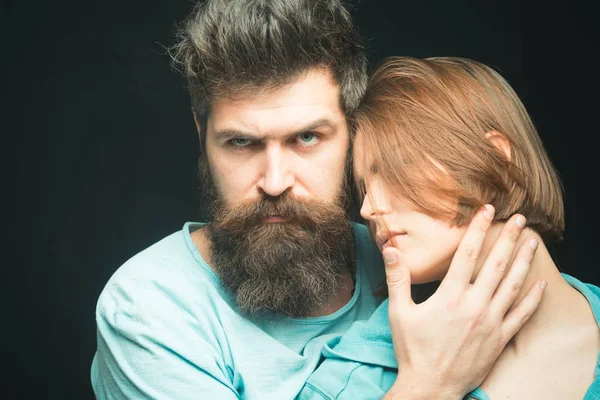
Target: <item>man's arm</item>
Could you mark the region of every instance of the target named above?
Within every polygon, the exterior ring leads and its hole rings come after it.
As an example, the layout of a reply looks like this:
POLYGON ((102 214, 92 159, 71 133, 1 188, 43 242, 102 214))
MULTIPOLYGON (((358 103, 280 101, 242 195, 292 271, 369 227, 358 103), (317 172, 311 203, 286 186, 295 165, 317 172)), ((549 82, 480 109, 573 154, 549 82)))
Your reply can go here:
POLYGON ((185 321, 186 314, 180 310, 168 310, 172 305, 168 302, 163 302, 160 308, 150 307, 144 297, 131 299, 121 288, 113 287, 105 291, 100 298, 97 309, 97 352, 94 358, 91 373, 92 385, 97 399, 155 399, 160 400, 208 398, 213 399, 239 399, 219 349, 203 337, 200 329, 185 321))
POLYGON ((483 263, 476 280, 471 283, 476 268, 484 239, 493 217, 493 209, 480 210, 474 218, 460 244, 446 276, 435 294, 423 303, 415 304, 410 297, 410 271, 398 262, 397 249, 389 248, 384 250, 389 298, 389 319, 399 371, 396 381, 384 399, 421 399, 459 399, 479 385, 488 373, 507 343, 526 322, 539 305, 544 287, 541 282, 536 282, 519 304, 511 308, 524 281, 537 246, 535 241, 525 240, 511 263, 513 251, 524 225, 524 216, 514 216, 507 222, 487 258, 483 263))

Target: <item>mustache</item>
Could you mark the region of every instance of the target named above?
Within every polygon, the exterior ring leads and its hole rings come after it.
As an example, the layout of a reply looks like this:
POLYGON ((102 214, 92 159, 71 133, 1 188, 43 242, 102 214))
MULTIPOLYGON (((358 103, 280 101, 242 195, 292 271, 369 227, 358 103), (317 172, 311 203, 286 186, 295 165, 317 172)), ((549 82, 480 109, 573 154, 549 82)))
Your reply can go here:
POLYGON ((249 200, 234 206, 223 208, 217 213, 213 223, 216 226, 227 226, 231 233, 241 233, 246 232, 254 227, 263 225, 266 218, 276 216, 282 218, 285 224, 297 225, 306 228, 317 226, 324 213, 328 213, 333 208, 339 210, 339 204, 335 204, 325 207, 321 203, 317 204, 313 201, 309 201, 300 199, 293 195, 289 194, 274 198, 269 198, 263 197, 256 200, 249 200))

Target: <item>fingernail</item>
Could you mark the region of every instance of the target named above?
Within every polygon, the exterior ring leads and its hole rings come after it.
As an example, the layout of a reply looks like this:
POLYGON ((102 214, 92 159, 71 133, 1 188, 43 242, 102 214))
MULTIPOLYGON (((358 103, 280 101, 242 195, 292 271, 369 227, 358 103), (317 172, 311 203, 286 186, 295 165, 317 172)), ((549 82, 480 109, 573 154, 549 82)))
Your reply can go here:
POLYGON ((485 208, 484 215, 489 218, 493 218, 495 209, 494 208, 492 205, 488 204, 487 204, 483 207, 485 208))
POLYGON ((539 243, 537 239, 530 239, 529 243, 531 248, 534 249, 536 249, 537 248, 539 243))
POLYGON ((394 251, 387 251, 383 253, 383 256, 385 263, 389 264, 393 263, 397 261, 397 257, 394 251))
POLYGON ((526 220, 522 215, 519 215, 516 219, 516 223, 518 227, 523 228, 525 226, 526 220))
POLYGON ((547 286, 548 282, 545 280, 543 280, 541 284, 541 289, 544 290, 547 286))

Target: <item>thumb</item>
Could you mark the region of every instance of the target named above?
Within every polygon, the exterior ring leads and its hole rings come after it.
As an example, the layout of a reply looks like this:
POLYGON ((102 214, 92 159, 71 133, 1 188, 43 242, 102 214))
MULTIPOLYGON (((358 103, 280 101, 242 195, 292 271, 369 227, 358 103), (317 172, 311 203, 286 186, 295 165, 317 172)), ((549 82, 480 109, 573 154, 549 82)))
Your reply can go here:
POLYGON ((412 302, 411 293, 411 284, 410 269, 400 264, 400 253, 398 249, 391 247, 383 249, 382 253, 385 263, 386 276, 389 298, 390 302, 410 304, 412 302))

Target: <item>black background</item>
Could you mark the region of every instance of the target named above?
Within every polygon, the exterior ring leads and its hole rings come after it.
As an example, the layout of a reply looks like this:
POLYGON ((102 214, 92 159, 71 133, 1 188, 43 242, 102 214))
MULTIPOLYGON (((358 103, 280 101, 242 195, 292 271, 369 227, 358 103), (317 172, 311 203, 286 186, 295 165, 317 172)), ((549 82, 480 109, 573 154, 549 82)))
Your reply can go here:
MULTIPOLYGON (((183 19, 191 7, 190 1, 176 0, 32 1, 2 0, 0 10, 2 41, 2 131, 4 160, 8 160, 4 185, 6 246, 3 271, 2 363, 4 368, 0 398, 92 399, 88 370, 95 350, 94 304, 107 279, 130 256, 197 218, 199 186, 196 179, 197 139, 183 80, 171 70, 163 46, 172 44, 176 22, 183 19)), ((372 62, 389 55, 470 57, 496 67, 521 95, 565 184, 567 226, 566 241, 552 250, 561 269, 585 281, 600 284, 592 227, 596 212, 596 151, 600 80, 596 61, 599 35, 591 4, 569 2, 491 1, 403 1, 363 0, 354 12, 356 23, 368 42, 372 62)))

